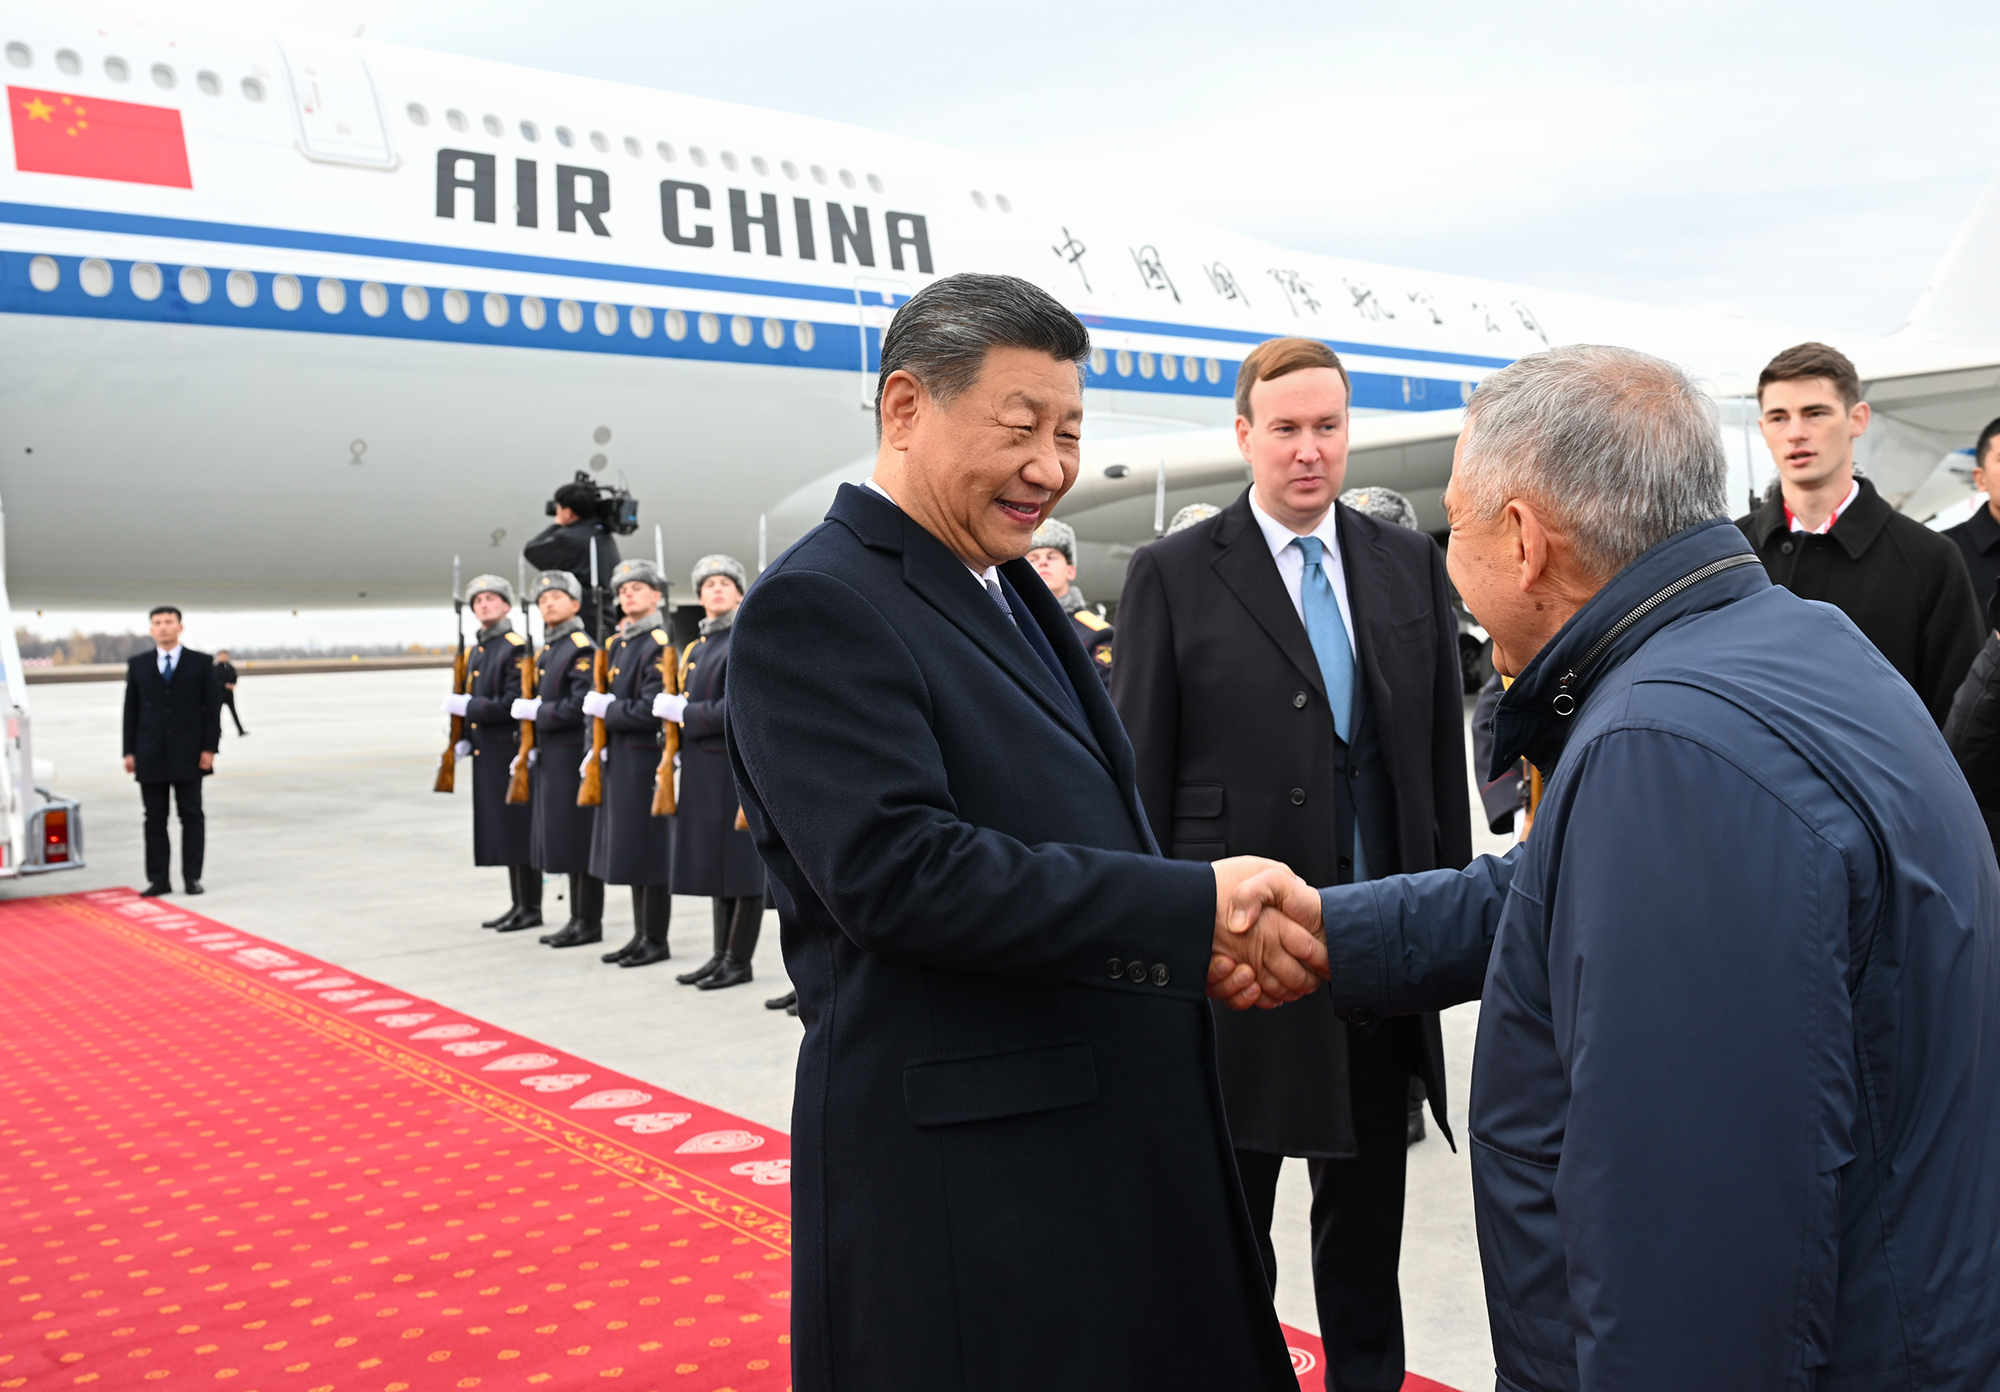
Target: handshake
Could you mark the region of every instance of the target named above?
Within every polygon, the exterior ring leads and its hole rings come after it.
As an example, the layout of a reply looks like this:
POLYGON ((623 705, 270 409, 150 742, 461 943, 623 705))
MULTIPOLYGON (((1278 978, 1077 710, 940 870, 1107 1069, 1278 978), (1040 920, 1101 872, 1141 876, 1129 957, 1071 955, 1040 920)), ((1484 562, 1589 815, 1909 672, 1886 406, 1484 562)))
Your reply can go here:
POLYGON ((1318 891, 1280 862, 1243 855, 1214 862, 1216 909, 1212 954, 1207 980, 1207 995, 1233 1009, 1274 1008, 1310 993, 1331 976, 1318 891))

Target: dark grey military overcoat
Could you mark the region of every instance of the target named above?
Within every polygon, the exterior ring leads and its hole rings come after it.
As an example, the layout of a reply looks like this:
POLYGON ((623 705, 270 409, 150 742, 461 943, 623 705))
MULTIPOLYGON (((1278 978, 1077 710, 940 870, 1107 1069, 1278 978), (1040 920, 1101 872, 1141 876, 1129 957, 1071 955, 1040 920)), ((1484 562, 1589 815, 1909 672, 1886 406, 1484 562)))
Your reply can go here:
POLYGON ((613 703, 606 714, 608 759, 603 772, 603 799, 597 815, 591 842, 590 872, 612 885, 666 885, 671 883, 673 818, 651 816, 656 778, 663 748, 662 721, 652 715, 653 700, 664 688, 661 660, 674 661, 674 651, 656 617, 649 626, 615 635, 607 645, 613 703))

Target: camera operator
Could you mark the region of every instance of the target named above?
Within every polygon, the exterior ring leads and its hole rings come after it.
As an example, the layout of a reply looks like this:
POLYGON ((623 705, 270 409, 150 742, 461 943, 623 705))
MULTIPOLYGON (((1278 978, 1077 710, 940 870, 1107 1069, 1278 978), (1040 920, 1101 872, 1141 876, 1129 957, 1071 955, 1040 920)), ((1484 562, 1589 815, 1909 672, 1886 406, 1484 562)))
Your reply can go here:
POLYGON ((593 638, 602 641, 604 634, 603 612, 611 574, 622 558, 607 522, 604 499, 597 485, 580 472, 575 480, 558 488, 548 509, 555 521, 522 547, 527 563, 541 570, 567 571, 587 588, 593 583, 592 548, 596 548, 596 592, 587 591, 581 616, 593 638))

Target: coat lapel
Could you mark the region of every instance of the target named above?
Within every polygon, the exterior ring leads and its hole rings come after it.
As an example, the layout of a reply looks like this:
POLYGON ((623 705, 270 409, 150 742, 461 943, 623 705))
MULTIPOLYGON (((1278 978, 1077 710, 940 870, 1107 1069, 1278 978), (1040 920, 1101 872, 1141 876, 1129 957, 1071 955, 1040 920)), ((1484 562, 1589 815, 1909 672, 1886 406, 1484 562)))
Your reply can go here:
POLYGON ((1392 788, 1398 787, 1394 740, 1386 739, 1387 718, 1393 699, 1383 667, 1383 656, 1389 645, 1388 620, 1388 557, 1377 532, 1356 522, 1358 514, 1336 502, 1336 526, 1360 666, 1373 716, 1376 741, 1381 751, 1392 788))
POLYGON ((1326 698, 1324 679, 1306 631, 1287 594, 1263 534, 1250 510, 1247 491, 1227 508, 1215 535, 1219 552, 1212 563, 1217 575, 1320 696, 1326 698))

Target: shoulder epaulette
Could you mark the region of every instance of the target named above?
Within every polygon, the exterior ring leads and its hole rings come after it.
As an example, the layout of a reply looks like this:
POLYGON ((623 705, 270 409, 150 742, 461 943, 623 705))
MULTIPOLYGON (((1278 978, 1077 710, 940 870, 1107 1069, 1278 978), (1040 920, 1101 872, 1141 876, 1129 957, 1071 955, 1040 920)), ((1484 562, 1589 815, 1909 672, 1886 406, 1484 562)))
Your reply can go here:
POLYGON ((1112 627, 1109 621, 1091 610, 1083 609, 1077 611, 1073 617, 1085 626, 1095 631, 1105 631, 1112 627))
POLYGON ((667 637, 664 630, 656 628, 648 630, 656 642, 663 645, 667 643, 667 637))
POLYGON ((592 647, 592 640, 588 632, 578 631, 571 635, 573 642, 578 646, 586 648, 592 647))
POLYGON ((510 630, 505 634, 505 638, 513 645, 519 646, 525 644, 525 639, 517 632, 510 630))

